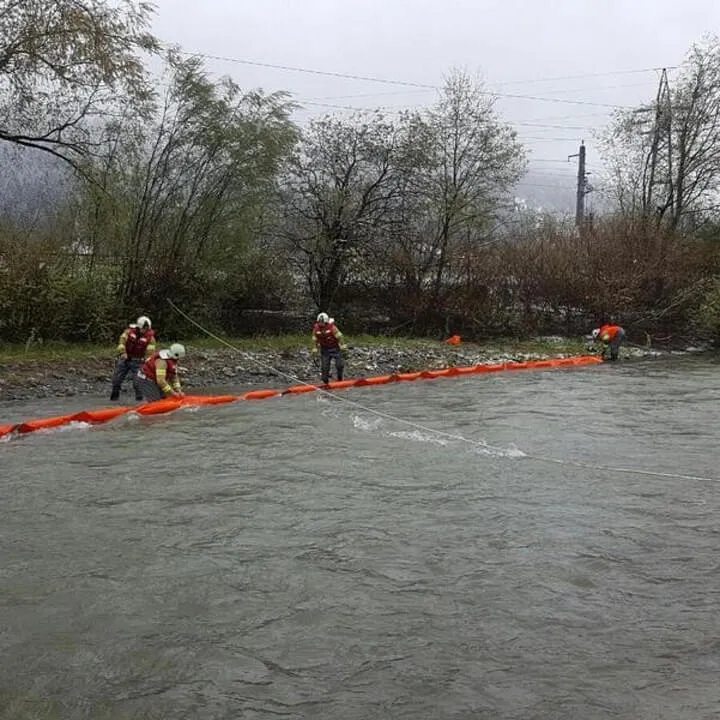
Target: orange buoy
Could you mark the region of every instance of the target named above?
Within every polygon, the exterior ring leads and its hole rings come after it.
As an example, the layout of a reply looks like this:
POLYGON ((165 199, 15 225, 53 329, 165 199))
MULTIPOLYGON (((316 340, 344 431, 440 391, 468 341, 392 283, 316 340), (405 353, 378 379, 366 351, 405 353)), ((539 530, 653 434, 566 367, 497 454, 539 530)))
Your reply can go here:
POLYGON ((241 396, 242 399, 248 400, 252 400, 265 399, 276 396, 281 395, 281 392, 277 390, 256 390, 254 391, 250 391, 241 396))
POLYGON ((356 386, 358 380, 353 379, 349 380, 335 381, 329 383, 327 386, 327 389, 334 390, 338 390, 345 389, 356 386))
POLYGON ((420 372, 420 377, 426 379, 434 379, 443 376, 446 372, 444 369, 442 370, 428 370, 420 372))
POLYGON ((116 407, 84 411, 68 415, 32 420, 17 424, 0 425, 0 438, 16 433, 24 434, 44 429, 52 429, 76 422, 84 422, 94 424, 107 422, 129 412, 136 412, 141 415, 153 415, 171 412, 183 406, 202 405, 213 405, 235 402, 239 400, 257 400, 289 394, 300 394, 326 388, 331 390, 380 385, 396 382, 453 377, 491 372, 586 366, 603 363, 602 359, 595 355, 545 360, 486 364, 464 367, 455 367, 354 379, 332 382, 325 386, 307 384, 292 386, 283 391, 272 389, 253 390, 241 395, 222 395, 216 396, 192 395, 181 398, 168 398, 132 407, 116 407))
POLYGON ((530 366, 528 362, 511 362, 505 364, 505 370, 519 370, 528 369, 530 366))
POLYGON ((17 425, 14 430, 19 433, 27 433, 45 429, 51 429, 66 425, 72 422, 74 415, 70 415, 58 416, 47 418, 31 420, 17 425))
POLYGON ((378 376, 366 378, 361 378, 354 381, 354 386, 361 387, 361 386, 374 385, 386 384, 392 381, 392 376, 388 375, 383 376, 378 376))
POLYGON ((476 371, 474 366, 467 367, 458 367, 454 368, 453 374, 459 375, 474 374, 476 371))
POLYGON ((73 421, 92 423, 101 423, 109 421, 121 415, 125 414, 132 409, 128 407, 115 407, 110 408, 86 411, 79 412, 72 416, 73 421))
POLYGON ((298 394, 317 391, 318 390, 318 386, 310 384, 305 384, 301 385, 292 386, 287 388, 281 393, 284 394, 288 393, 291 394, 298 394))
POLYGON ((208 395, 186 396, 183 399, 183 405, 215 405, 235 402, 241 399, 240 396, 232 395, 212 396, 208 395))
POLYGON ((183 403, 183 398, 169 398, 143 404, 136 407, 135 412, 142 415, 150 415, 167 413, 179 408, 183 403))
POLYGON ((416 380, 422 376, 422 371, 406 373, 399 373, 395 375, 397 381, 412 381, 416 380))

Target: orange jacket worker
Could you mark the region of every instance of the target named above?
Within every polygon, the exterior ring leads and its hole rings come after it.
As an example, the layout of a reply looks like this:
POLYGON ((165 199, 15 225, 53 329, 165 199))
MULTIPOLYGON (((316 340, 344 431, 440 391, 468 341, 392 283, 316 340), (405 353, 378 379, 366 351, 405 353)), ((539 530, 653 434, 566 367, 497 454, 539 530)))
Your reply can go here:
POLYGON ((609 359, 613 361, 618 360, 620 347, 625 339, 625 331, 620 325, 605 324, 592 331, 593 341, 600 342, 602 349, 602 358, 606 360, 606 352, 609 351, 609 359))
POLYGON ((344 376, 344 352, 346 348, 343 336, 333 320, 326 313, 320 312, 313 326, 312 339, 314 343, 313 352, 320 353, 321 361, 321 375, 323 384, 328 384, 330 378, 331 362, 334 360, 337 379, 342 380, 344 376))

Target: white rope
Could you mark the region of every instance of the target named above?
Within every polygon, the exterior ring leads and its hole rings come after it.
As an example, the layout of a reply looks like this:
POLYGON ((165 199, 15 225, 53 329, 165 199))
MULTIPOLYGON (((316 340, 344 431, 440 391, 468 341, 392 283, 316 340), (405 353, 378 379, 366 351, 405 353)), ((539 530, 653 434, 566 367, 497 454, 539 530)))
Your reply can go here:
POLYGON ((526 458, 543 462, 588 469, 610 472, 615 472, 629 474, 634 474, 671 479, 680 479, 693 481, 712 482, 720 482, 718 479, 709 477, 671 473, 632 468, 628 468, 598 465, 569 460, 562 460, 538 455, 526 454, 526 458))
POLYGON ((337 395, 311 383, 304 382, 294 375, 282 372, 271 365, 254 357, 208 330, 176 306, 171 300, 167 300, 171 307, 183 317, 204 333, 229 348, 242 355, 248 360, 261 366, 293 383, 303 386, 311 386, 316 388, 318 392, 351 405, 365 412, 415 429, 503 455, 535 460, 543 462, 594 470, 677 479, 708 482, 720 482, 720 480, 708 477, 661 472, 639 469, 615 467, 596 465, 569 460, 564 460, 526 453, 520 450, 514 450, 490 445, 482 441, 472 440, 461 435, 440 430, 381 411, 366 406, 345 396, 337 395))
POLYGON ((253 362, 299 386, 311 386, 316 388, 318 392, 351 405, 360 410, 391 421, 411 427, 418 430, 468 444, 477 447, 505 454, 509 452, 506 448, 492 446, 480 441, 471 440, 459 434, 446 432, 378 410, 368 407, 347 397, 334 394, 312 383, 305 382, 293 375, 281 371, 269 364, 257 359, 231 343, 213 333, 194 320, 174 304, 171 300, 166 300, 174 310, 200 330, 210 337, 245 357, 248 361, 253 362))

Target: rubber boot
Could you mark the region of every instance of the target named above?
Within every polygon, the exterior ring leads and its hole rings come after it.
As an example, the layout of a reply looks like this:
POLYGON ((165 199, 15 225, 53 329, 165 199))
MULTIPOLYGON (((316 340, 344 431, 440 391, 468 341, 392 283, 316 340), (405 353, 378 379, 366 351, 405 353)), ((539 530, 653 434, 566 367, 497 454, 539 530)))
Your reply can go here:
POLYGON ((119 399, 119 395, 120 393, 119 389, 113 388, 110 395, 110 400, 112 401, 116 401, 119 399))

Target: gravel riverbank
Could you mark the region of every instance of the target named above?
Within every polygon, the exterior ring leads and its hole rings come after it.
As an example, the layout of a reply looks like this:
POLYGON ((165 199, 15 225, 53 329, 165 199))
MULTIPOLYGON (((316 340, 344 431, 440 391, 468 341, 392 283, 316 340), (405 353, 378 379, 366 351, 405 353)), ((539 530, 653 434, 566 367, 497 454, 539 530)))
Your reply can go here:
MULTIPOLYGON (((320 382, 317 361, 306 348, 287 351, 267 350, 239 351, 228 349, 199 349, 187 343, 188 354, 182 364, 182 380, 185 391, 200 393, 219 388, 239 393, 253 387, 282 387, 300 382, 320 382)), ((0 360, 0 400, 21 403, 27 399, 83 396, 107 400, 114 366, 114 359, 109 353, 80 359, 36 360, 15 359, 11 361, 0 360)), ((350 350, 346 366, 346 377, 351 378, 456 366, 471 366, 476 364, 567 357, 570 353, 552 350, 552 342, 545 343, 548 352, 507 352, 491 346, 468 344, 451 346, 431 341, 410 349, 399 344, 395 346, 389 341, 387 347, 355 347, 350 350)), ((621 353, 625 359, 668 354, 661 351, 627 347, 621 353)), ((135 402, 128 379, 120 401, 126 403, 135 402)), ((562 339, 557 339, 558 347, 562 347, 562 339)))

